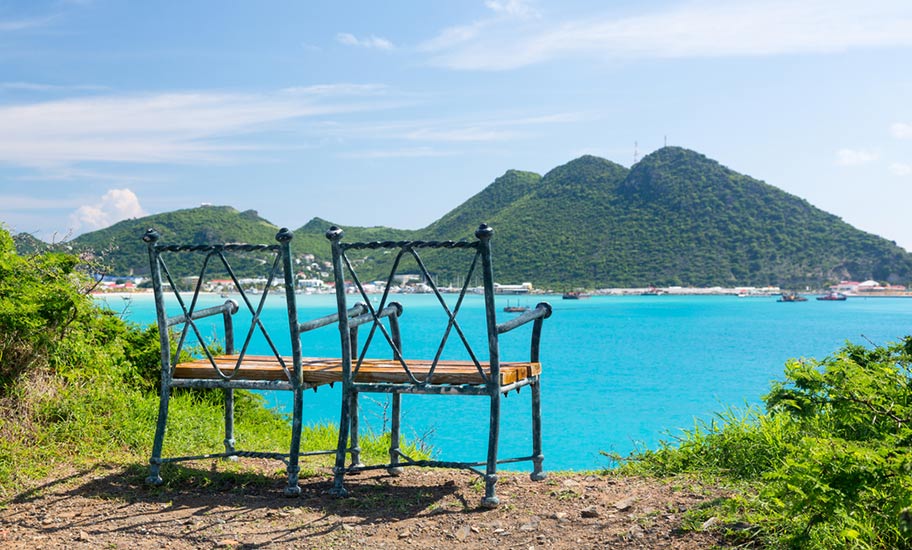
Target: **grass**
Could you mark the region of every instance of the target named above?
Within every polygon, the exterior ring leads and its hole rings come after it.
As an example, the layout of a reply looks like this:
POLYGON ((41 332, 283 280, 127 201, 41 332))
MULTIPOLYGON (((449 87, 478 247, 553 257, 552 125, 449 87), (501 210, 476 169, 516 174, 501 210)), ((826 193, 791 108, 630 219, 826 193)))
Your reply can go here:
MULTIPOLYGON (((17 399, 6 399, 19 405, 18 415, 0 414, 0 498, 49 475, 63 464, 87 468, 101 461, 109 464, 140 465, 144 476, 151 449, 159 402, 157 395, 133 388, 108 386, 103 380, 85 380, 77 377, 65 381, 55 377, 22 383, 31 387, 19 387, 17 399)), ((224 415, 220 392, 205 393, 175 392, 171 399, 163 457, 223 452, 224 415)), ((235 436, 237 449, 288 453, 290 426, 287 418, 263 407, 261 396, 238 390, 235 402, 235 436)), ((334 425, 317 424, 304 427, 302 431, 302 452, 336 449, 337 431, 334 425)), ((378 436, 366 432, 361 438, 362 460, 367 463, 378 463, 388 458, 389 434, 378 436)), ((302 477, 313 474, 319 466, 329 466, 329 457, 318 460, 302 460, 302 477)), ((415 446, 404 443, 404 450, 414 456, 425 457, 415 446)), ((163 469, 166 479, 181 469, 174 465, 165 465, 163 469)), ((276 461, 276 472, 284 472, 284 465, 276 461)))

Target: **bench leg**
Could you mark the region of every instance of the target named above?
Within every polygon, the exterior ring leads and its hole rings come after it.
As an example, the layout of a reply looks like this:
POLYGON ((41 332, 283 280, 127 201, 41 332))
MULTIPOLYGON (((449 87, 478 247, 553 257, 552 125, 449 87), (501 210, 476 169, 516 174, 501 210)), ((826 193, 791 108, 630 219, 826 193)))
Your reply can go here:
POLYGON ((349 442, 349 430, 351 423, 350 412, 351 414, 351 393, 343 381, 342 396, 342 403, 340 416, 338 441, 337 445, 335 465, 333 469, 334 473, 334 479, 333 486, 330 490, 331 495, 337 497, 346 497, 348 493, 344 486, 344 475, 346 470, 345 463, 347 446, 349 442))
POLYGON ((161 456, 167 420, 170 395, 170 388, 166 383, 162 383, 159 411, 154 438, 152 453, 150 459, 150 470, 149 475, 146 479, 146 483, 154 486, 161 485, 163 481, 160 475, 161 460, 161 456))
POLYGON ((541 481, 547 478, 547 474, 542 471, 542 463, 544 459, 542 452, 542 444, 541 437, 542 433, 541 418, 541 403, 540 380, 535 380, 531 385, 532 401, 531 405, 532 411, 532 440, 533 448, 532 453, 533 467, 533 471, 530 476, 532 481, 541 481))
POLYGON ((283 495, 290 497, 295 497, 301 495, 301 489, 298 484, 299 470, 300 472, 299 460, 302 426, 303 396, 303 391, 299 388, 294 390, 293 407, 292 432, 287 470, 288 482, 283 495))
POLYGON ((388 473, 393 476, 400 476, 403 470, 399 465, 400 451, 400 422, 401 394, 397 393, 392 393, 391 398, 392 402, 391 407, 391 432, 390 434, 391 440, 389 452, 390 460, 389 466, 387 469, 388 473))
POLYGON ((359 413, 358 392, 352 392, 351 403, 350 430, 350 443, 351 463, 350 467, 358 467, 363 466, 360 459, 361 450, 359 442, 359 413))
MULTIPOLYGON (((229 388, 224 390, 225 420, 225 435, 224 444, 226 453, 235 453, 234 424, 234 390, 229 388)), ((237 456, 230 456, 228 460, 237 460, 237 456)))
POLYGON ((481 505, 486 508, 496 508, 499 504, 499 500, 496 494, 497 472, 497 462, 500 416, 500 394, 497 390, 491 397, 489 438, 487 462, 485 480, 485 496, 482 498, 481 505))

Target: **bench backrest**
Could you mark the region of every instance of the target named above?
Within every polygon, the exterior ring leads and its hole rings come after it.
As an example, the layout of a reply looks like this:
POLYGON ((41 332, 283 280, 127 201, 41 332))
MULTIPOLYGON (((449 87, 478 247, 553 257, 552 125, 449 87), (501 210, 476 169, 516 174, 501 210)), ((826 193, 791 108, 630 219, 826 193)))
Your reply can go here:
POLYGON ((290 250, 291 232, 283 228, 276 236, 277 244, 209 244, 179 245, 161 244, 158 231, 150 228, 143 237, 148 247, 152 282, 162 354, 162 375, 170 378, 175 359, 188 347, 205 356, 222 380, 229 381, 236 377, 239 368, 248 354, 255 337, 260 338, 285 371, 288 383, 297 385, 301 379, 301 352, 295 300, 295 289, 290 250), (276 340, 282 335, 270 333, 262 319, 263 310, 268 296, 277 292, 284 293, 287 307, 288 332, 291 346, 291 365, 280 351, 276 340), (200 297, 214 276, 223 278, 224 284, 218 291, 236 296, 238 300, 228 300, 220 306, 200 308, 200 297), (206 317, 221 314, 225 324, 224 348, 220 351, 218 344, 206 339, 197 321, 206 317), (259 273, 265 281, 263 288, 253 287, 239 276, 234 264, 261 265, 259 273), (250 313, 250 324, 241 332, 243 339, 238 347, 235 341, 236 328, 231 318, 241 308, 250 313), (234 369, 221 369, 216 365, 215 355, 238 353, 234 369), (166 298, 172 298, 179 309, 177 315, 168 315, 166 298), (171 351, 171 330, 174 326, 179 331, 176 352, 171 351), (177 271, 168 265, 172 262, 181 267, 177 271))
POLYGON ((325 233, 332 246, 335 286, 338 311, 343 313, 348 307, 348 292, 353 292, 366 306, 373 321, 360 352, 351 349, 351 343, 346 340, 348 332, 347 319, 340 320, 340 330, 343 340, 342 352, 343 376, 350 378, 361 366, 367 357, 371 344, 377 340, 385 341, 393 359, 398 362, 412 384, 433 383, 433 372, 440 360, 449 340, 458 340, 486 384, 499 384, 500 374, 499 328, 496 321, 495 292, 490 242, 494 230, 483 223, 475 233, 476 241, 434 241, 412 240, 368 242, 342 242, 343 231, 334 226, 325 233), (408 260, 427 291, 435 296, 447 319, 438 348, 432 360, 431 373, 427 378, 419 379, 414 376, 400 346, 398 334, 393 334, 381 323, 379 314, 389 303, 391 290, 402 273, 402 267, 408 260), (479 290, 470 286, 480 276, 484 304, 485 326, 487 349, 474 349, 460 323, 458 317, 467 295, 479 290), (374 305, 356 268, 361 259, 353 254, 362 254, 373 250, 381 263, 386 258, 389 266, 378 305, 374 305), (458 277, 455 300, 448 304, 437 282, 438 278, 428 267, 421 255, 434 256, 448 267, 450 277, 458 277), (456 255, 460 252, 464 265, 454 268, 452 259, 442 257, 456 255))

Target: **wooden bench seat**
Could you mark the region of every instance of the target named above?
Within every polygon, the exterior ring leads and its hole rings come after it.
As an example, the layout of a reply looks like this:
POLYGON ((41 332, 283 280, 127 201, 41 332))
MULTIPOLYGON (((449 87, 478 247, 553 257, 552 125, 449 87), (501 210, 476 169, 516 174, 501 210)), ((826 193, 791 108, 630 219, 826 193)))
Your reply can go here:
MULTIPOLYGON (((355 377, 355 382, 410 383, 409 378, 399 363, 393 360, 365 359, 355 377)), ((483 384, 484 380, 473 363, 469 361, 439 361, 431 380, 435 384, 483 384)), ((343 378, 342 360, 334 358, 313 358, 303 357, 302 362, 303 382, 313 385, 341 382, 343 378)), ((275 356, 246 356, 235 378, 247 380, 287 380, 287 375, 275 356)), ((500 385, 505 386, 541 374, 541 364, 537 362, 505 362, 500 365, 500 385)), ((181 363, 175 366, 173 379, 218 379, 219 375, 206 357, 195 361, 181 363)), ((422 382, 426 379, 431 366, 431 360, 406 360, 409 367, 416 378, 422 382)), ((239 355, 215 356, 215 362, 224 375, 231 376, 239 355)), ((286 367, 291 371, 292 357, 283 357, 286 367)))

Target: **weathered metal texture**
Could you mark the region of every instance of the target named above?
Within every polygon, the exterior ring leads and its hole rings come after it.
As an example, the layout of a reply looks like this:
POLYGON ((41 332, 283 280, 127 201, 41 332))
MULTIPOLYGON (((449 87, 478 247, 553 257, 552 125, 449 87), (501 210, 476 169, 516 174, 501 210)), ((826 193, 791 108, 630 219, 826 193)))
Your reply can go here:
MULTIPOLYGON (((337 316, 298 323, 290 248, 292 232, 283 228, 276 236, 277 244, 267 245, 231 244, 183 245, 164 245, 159 243, 160 235, 151 228, 143 237, 148 249, 161 350, 161 396, 147 483, 162 484, 160 470, 161 464, 203 458, 255 457, 280 459, 286 464, 288 481, 284 491, 287 496, 298 496, 299 456, 314 454, 333 454, 335 450, 300 453, 303 401, 303 390, 317 387, 302 380, 301 332, 335 323, 337 316), (225 452, 187 457, 161 457, 166 427, 171 389, 180 388, 219 388, 224 391, 225 409, 225 452), (291 391, 293 395, 291 441, 288 454, 238 450, 235 446, 233 409, 235 389, 249 389, 291 391), (274 340, 261 320, 261 314, 277 273, 282 275, 281 281, 285 294, 291 350, 291 365, 279 352, 274 340), (248 252, 265 252, 274 255, 265 286, 258 300, 252 298, 239 281, 226 255, 248 252), (284 373, 284 380, 251 380, 242 378, 239 374, 253 336, 261 335, 284 373), (231 300, 214 307, 198 309, 197 304, 205 277, 212 263, 220 265, 230 277, 241 303, 231 300), (216 378, 173 378, 176 360, 191 335, 195 338, 201 351, 217 374, 216 378), (220 369, 196 322, 220 314, 224 323, 224 355, 238 355, 233 368, 220 369), (202 256, 200 271, 194 287, 183 293, 167 266, 165 256, 177 253, 195 253, 202 256), (233 318, 242 306, 251 314, 251 321, 237 352, 233 318), (166 284, 180 308, 179 315, 168 317, 165 308, 166 284), (176 351, 172 356, 171 347, 172 327, 181 327, 173 332, 178 336, 176 351)), ((342 315, 356 317, 367 309, 358 305, 342 315)))
POLYGON ((527 461, 533 462, 532 480, 544 479, 542 468, 540 376, 536 375, 508 384, 501 385, 499 335, 533 322, 530 361, 539 363, 542 323, 552 312, 549 303, 540 303, 532 310, 501 324, 497 324, 490 240, 494 230, 483 223, 475 233, 476 241, 384 241, 360 243, 343 243, 343 230, 333 226, 325 233, 331 245, 342 355, 342 401, 339 436, 332 493, 339 496, 348 495, 343 481, 346 473, 370 469, 386 468, 393 476, 401 473, 403 465, 470 469, 485 478, 485 494, 481 504, 488 507, 496 506, 497 464, 527 461), (404 455, 399 448, 401 394, 485 395, 490 398, 487 458, 482 462, 416 461, 404 455), (413 259, 447 317, 447 322, 437 350, 429 368, 418 378, 403 355, 399 328, 400 306, 396 314, 388 315, 389 328, 382 322, 380 312, 385 312, 392 284, 404 257, 413 259), (392 394, 390 463, 366 467, 356 464, 345 468, 345 456, 350 439, 356 442, 357 435, 347 433, 357 428, 357 395, 368 392, 392 394), (532 456, 498 459, 501 396, 525 386, 532 386, 532 456), (446 302, 418 251, 425 249, 474 251, 452 310, 446 302), (480 360, 470 344, 457 318, 476 270, 481 270, 484 294, 488 360, 480 360), (352 250, 382 250, 396 251, 379 305, 374 308, 346 252, 352 250), (404 383, 356 382, 356 377, 367 356, 368 350, 375 336, 385 341, 407 378, 404 383), (478 384, 442 384, 433 382, 447 340, 454 335, 463 345, 482 382, 478 384), (350 319, 343 315, 347 307, 346 276, 368 310, 363 314, 350 319), (371 324, 359 354, 357 334, 351 327, 355 324, 371 324))

